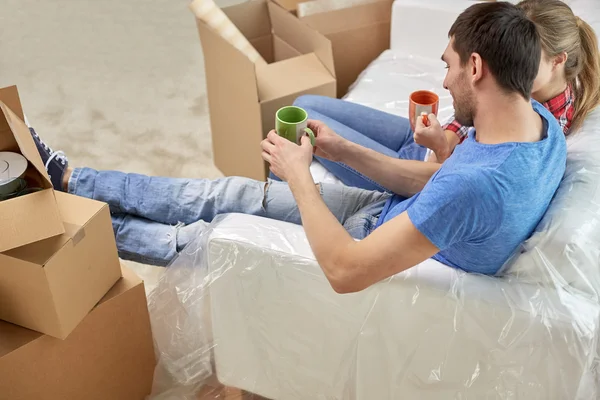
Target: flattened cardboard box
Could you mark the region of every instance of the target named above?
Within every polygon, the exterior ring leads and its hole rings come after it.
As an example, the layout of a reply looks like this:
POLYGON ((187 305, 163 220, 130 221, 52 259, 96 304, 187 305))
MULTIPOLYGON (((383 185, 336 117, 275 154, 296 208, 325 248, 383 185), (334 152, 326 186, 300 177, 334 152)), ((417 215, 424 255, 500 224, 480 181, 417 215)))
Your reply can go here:
POLYGON ((0 237, 0 252, 11 249, 64 233, 65 231, 61 221, 52 186, 29 130, 23 121, 24 116, 16 86, 0 89, 0 152, 8 151, 22 154, 28 160, 29 165, 25 178, 31 187, 38 187, 43 190, 0 202, 0 226, 2 230, 0 237))
POLYGON ((269 131, 274 128, 276 111, 283 106, 291 105, 298 96, 305 94, 314 94, 335 97, 335 77, 331 44, 325 37, 303 23, 279 6, 265 0, 254 0, 223 9, 226 14, 269 64, 265 65, 255 64, 203 22, 196 20, 204 53, 215 165, 226 175, 244 176, 264 181, 267 175, 267 168, 261 157, 260 143, 269 131))
MULTIPOLYGON (((299 17, 300 20, 324 35, 332 43, 336 77, 337 81, 337 94, 340 98, 344 96, 363 70, 384 51, 390 48, 390 35, 392 6, 393 0, 374 0, 368 3, 299 17)), ((287 10, 296 14, 299 3, 306 3, 306 0, 274 0, 287 10)))
POLYGON ((142 400, 150 394, 155 364, 155 359, 151 329, 143 283, 132 271, 123 267, 123 278, 117 282, 66 340, 62 341, 0 320, 0 400, 142 400))
POLYGON ((57 191, 56 199, 66 230, 64 234, 15 249, 0 254, 0 319, 62 339, 66 338, 86 315, 107 292, 120 277, 121 272, 108 205, 103 203, 63 193, 57 191))

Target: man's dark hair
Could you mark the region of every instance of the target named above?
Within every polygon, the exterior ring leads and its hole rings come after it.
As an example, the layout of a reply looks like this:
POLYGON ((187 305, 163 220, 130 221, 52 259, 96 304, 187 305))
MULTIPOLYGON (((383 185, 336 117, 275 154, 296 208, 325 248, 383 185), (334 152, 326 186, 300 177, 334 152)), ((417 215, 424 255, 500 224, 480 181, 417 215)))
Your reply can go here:
POLYGON ((508 2, 477 3, 464 11, 454 23, 449 32, 449 37, 454 38, 453 49, 459 54, 462 65, 467 63, 472 53, 478 53, 487 65, 500 87, 511 93, 515 92, 519 93, 526 99, 530 99, 533 84, 538 72, 541 56, 541 43, 535 24, 527 18, 523 11, 508 2))

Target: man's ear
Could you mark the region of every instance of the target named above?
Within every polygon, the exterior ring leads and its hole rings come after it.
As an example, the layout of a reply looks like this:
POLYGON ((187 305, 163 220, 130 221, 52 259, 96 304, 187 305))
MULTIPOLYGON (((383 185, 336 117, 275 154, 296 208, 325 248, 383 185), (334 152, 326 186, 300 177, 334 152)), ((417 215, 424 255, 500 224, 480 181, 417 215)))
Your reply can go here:
POLYGON ((469 65, 471 69, 471 75, 472 83, 475 83, 479 81, 483 78, 483 61, 481 57, 478 53, 473 53, 469 60, 469 65))

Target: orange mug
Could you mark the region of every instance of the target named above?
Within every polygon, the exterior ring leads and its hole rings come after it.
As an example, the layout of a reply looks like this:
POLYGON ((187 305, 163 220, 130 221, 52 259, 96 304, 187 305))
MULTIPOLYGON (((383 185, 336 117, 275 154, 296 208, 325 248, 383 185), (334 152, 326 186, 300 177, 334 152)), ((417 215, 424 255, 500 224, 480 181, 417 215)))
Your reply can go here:
POLYGON ((409 119, 411 127, 414 133, 417 119, 424 112, 426 115, 433 114, 437 116, 439 105, 439 96, 431 91, 421 90, 412 93, 409 98, 409 119))

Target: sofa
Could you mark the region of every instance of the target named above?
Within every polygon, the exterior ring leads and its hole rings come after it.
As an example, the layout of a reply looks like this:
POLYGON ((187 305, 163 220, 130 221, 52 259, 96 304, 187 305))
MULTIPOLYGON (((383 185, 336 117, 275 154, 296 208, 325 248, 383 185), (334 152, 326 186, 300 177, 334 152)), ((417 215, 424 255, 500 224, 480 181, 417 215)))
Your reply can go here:
MULTIPOLYGON (((225 386, 234 387, 270 399, 298 400, 303 399, 369 400, 378 399, 522 399, 559 400, 600 398, 600 360, 598 346, 600 334, 600 173, 600 109, 590 115, 581 132, 568 140, 567 172, 545 218, 500 276, 492 277, 469 274, 429 260, 358 293, 338 296, 331 288, 316 261, 301 226, 250 216, 233 214, 220 217, 204 235, 184 251, 149 298, 159 359, 154 390, 157 399, 194 398, 193 393, 212 376, 225 386)), ((359 78, 345 99, 406 116, 408 94, 417 89, 429 89, 441 93, 440 118, 451 116, 451 101, 441 87, 445 71, 439 57, 445 47, 448 28, 460 11, 473 1, 396 0, 393 7, 391 49, 383 53, 359 78), (419 36, 424 21, 428 21, 427 35, 419 36)), ((312 165, 315 181, 331 179, 317 163, 312 165)))

